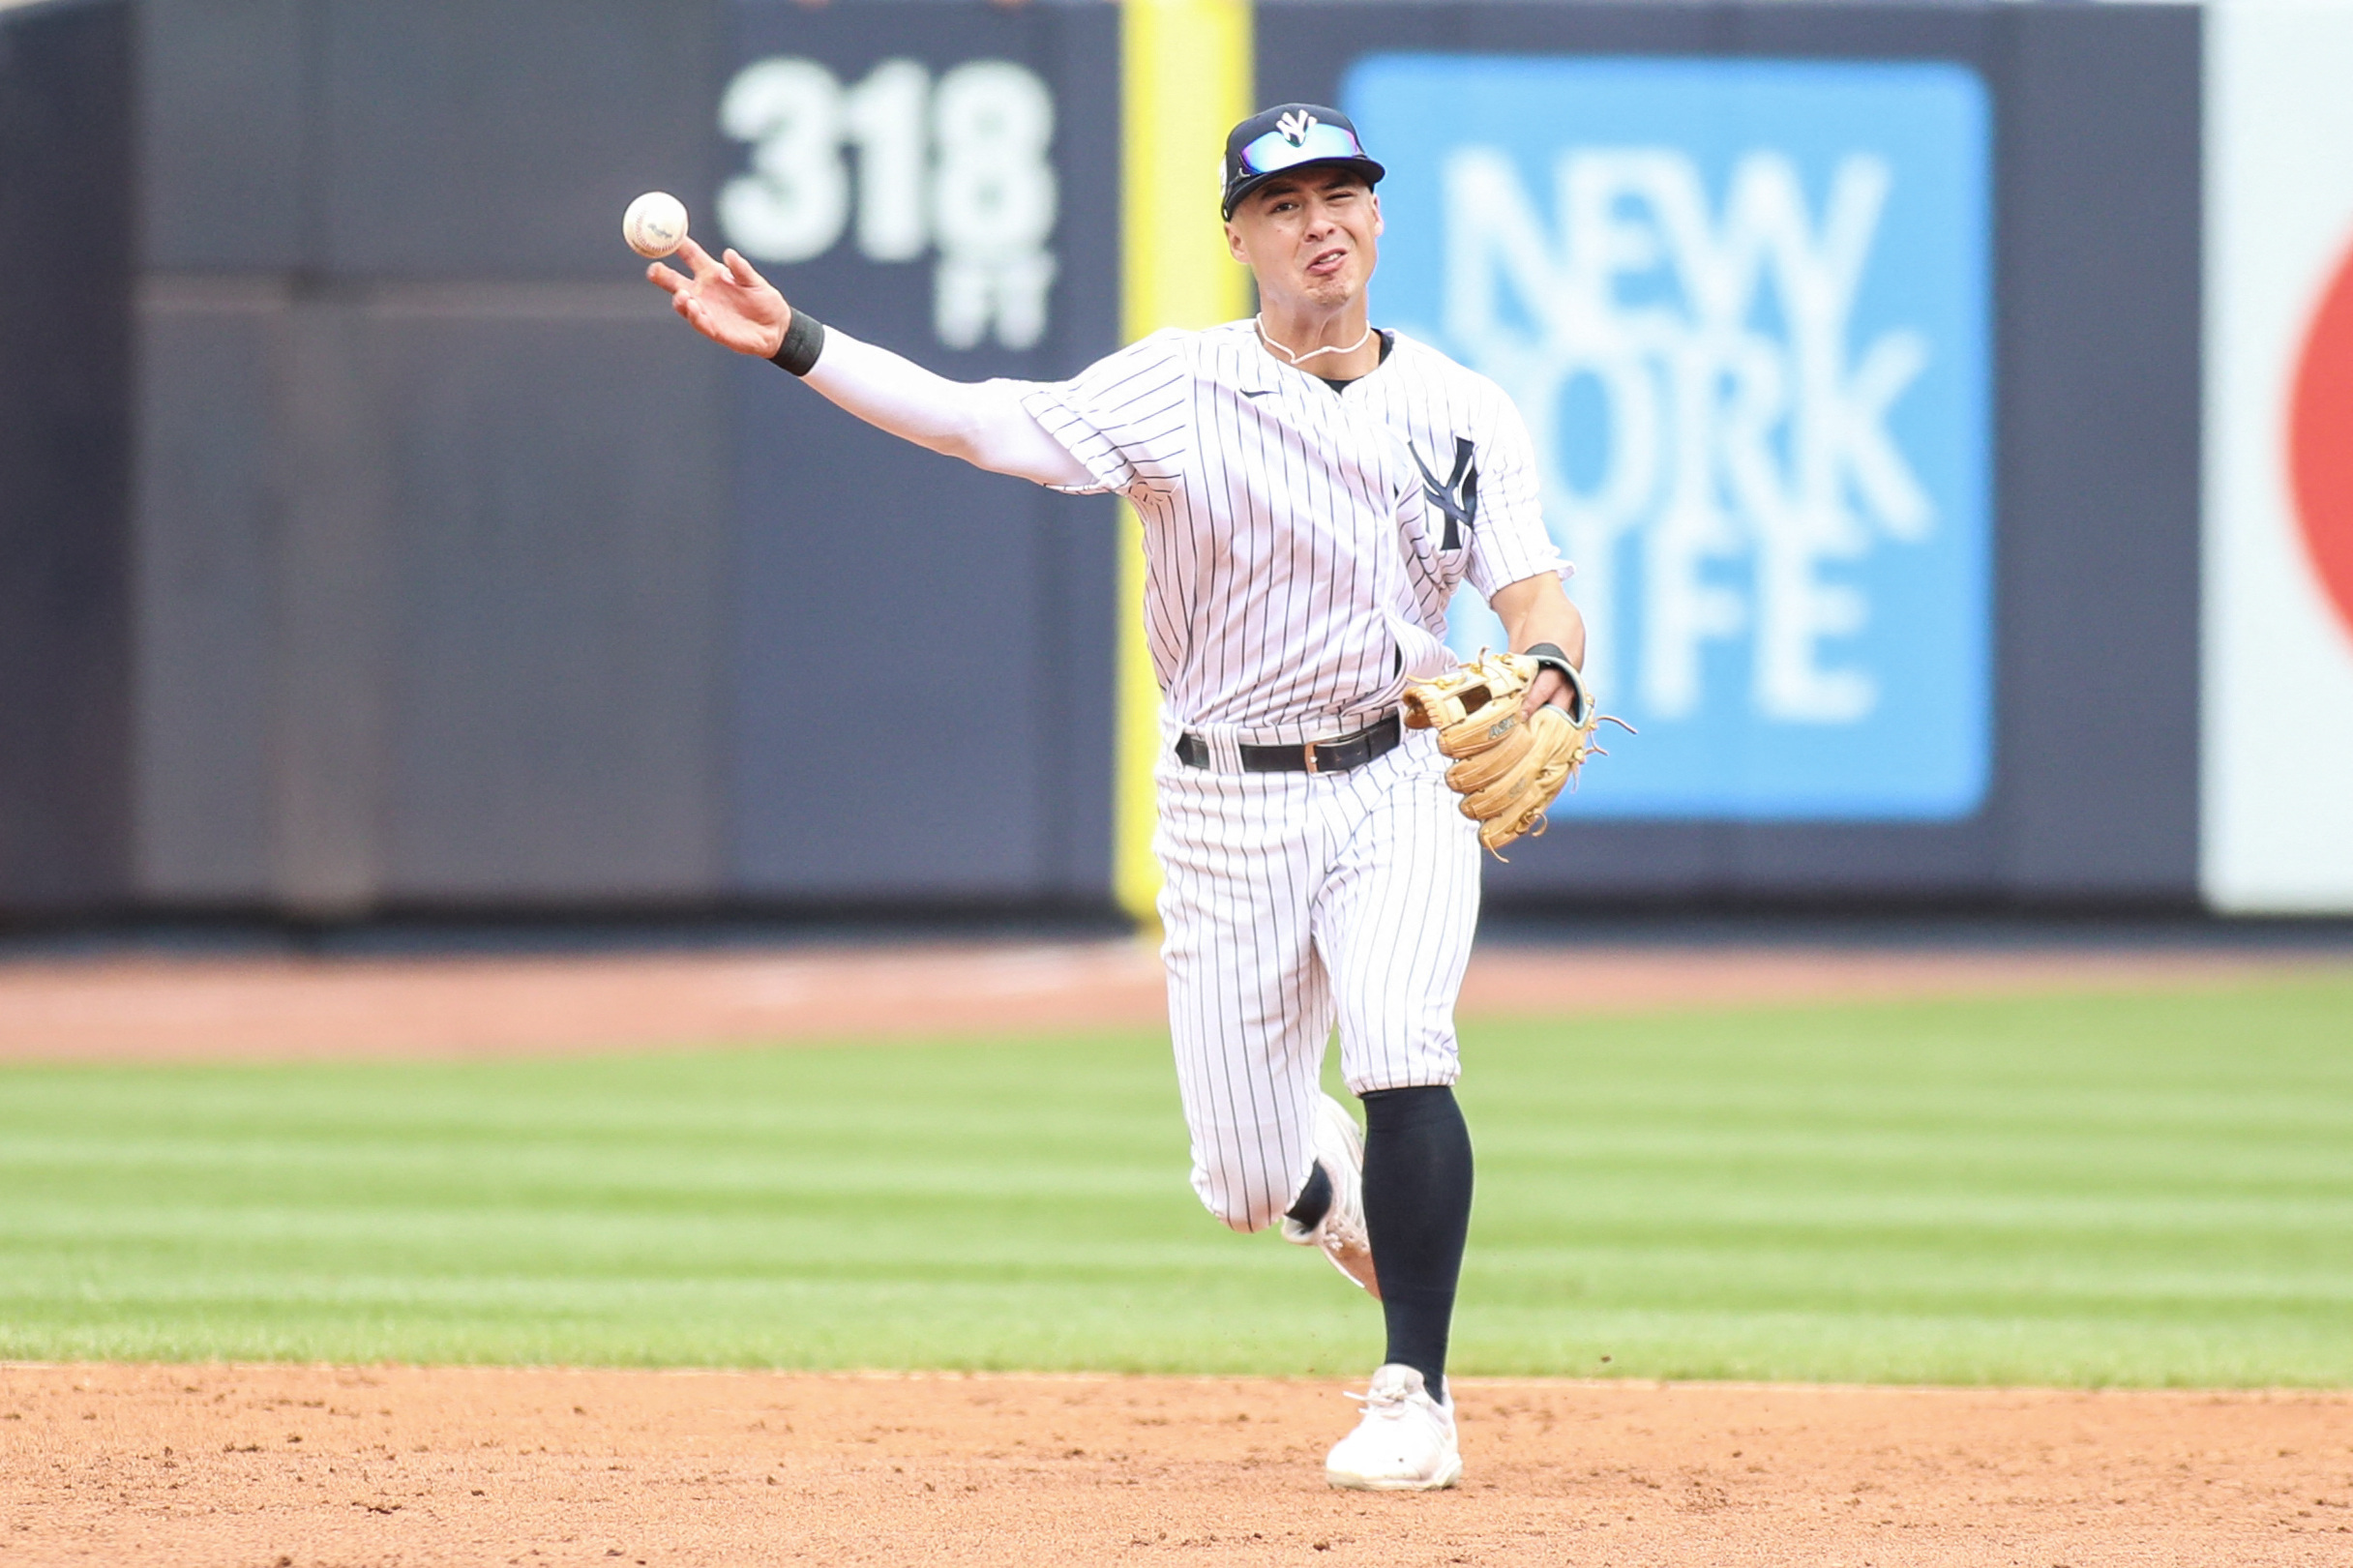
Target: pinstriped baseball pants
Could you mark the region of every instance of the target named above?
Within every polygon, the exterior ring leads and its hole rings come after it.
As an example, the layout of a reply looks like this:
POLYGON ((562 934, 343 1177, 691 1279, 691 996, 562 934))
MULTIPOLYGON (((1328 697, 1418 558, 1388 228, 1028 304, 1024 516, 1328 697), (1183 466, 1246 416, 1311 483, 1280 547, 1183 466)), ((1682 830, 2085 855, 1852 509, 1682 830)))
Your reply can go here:
POLYGON ((1375 761, 1342 774, 1246 774, 1195 769, 1165 757, 1158 774, 1159 824, 1153 844, 1166 873, 1160 902, 1174 1051, 1192 1147, 1194 1187, 1208 1209, 1234 1229, 1255 1232, 1281 1218, 1310 1175, 1312 1128, 1325 1048, 1337 1021, 1343 1076, 1352 1093, 1455 1082, 1460 1070, 1452 1012, 1476 925, 1480 872, 1476 835, 1443 778, 1445 762, 1428 731, 1408 731, 1402 744, 1375 761))

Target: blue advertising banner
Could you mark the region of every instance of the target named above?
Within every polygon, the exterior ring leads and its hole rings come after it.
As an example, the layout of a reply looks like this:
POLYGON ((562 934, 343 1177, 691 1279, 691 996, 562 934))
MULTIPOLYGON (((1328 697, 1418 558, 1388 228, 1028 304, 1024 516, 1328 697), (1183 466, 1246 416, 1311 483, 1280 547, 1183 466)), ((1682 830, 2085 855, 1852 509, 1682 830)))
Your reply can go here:
MULTIPOLYGON (((1989 104, 1978 75, 1951 63, 1386 53, 1359 58, 1342 78, 1342 102, 1388 170, 1375 315, 1497 379, 1527 417, 1536 443, 1548 518, 1578 574, 1569 586, 1593 626, 1589 666, 1608 707, 1642 729, 1557 808, 1563 816, 1796 820, 1937 820, 1969 816, 1986 797, 1992 711, 1989 104)), ((1467 653, 1504 640, 1485 606, 1468 592, 1455 605, 1453 641, 1467 653)))

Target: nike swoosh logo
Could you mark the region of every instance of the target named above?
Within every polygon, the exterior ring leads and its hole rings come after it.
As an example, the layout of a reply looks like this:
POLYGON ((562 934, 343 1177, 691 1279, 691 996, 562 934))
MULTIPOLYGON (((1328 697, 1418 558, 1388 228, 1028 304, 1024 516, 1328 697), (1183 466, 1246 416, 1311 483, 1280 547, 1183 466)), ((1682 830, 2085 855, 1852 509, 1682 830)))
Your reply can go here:
POLYGON ((1242 390, 1242 397, 1254 399, 1274 394, 1281 389, 1260 389, 1258 390, 1242 390))

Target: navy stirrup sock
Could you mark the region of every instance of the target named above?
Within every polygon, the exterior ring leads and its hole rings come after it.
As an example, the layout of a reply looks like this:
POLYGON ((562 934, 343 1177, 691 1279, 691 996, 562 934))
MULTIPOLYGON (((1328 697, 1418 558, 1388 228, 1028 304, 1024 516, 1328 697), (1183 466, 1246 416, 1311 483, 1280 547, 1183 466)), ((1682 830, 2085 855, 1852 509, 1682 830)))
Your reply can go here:
POLYGON ((1386 1360, 1420 1370, 1431 1397, 1443 1401, 1445 1355, 1473 1197, 1473 1152, 1468 1131, 1450 1087, 1440 1085, 1374 1091, 1361 1096, 1367 1123, 1363 1182, 1364 1210, 1382 1293, 1387 1336, 1386 1360))
POLYGON ((1303 1229, 1311 1229, 1321 1222, 1328 1211, 1334 1197, 1330 1178, 1322 1164, 1318 1163, 1312 1168, 1310 1175, 1297 1198, 1285 1216, 1303 1229))

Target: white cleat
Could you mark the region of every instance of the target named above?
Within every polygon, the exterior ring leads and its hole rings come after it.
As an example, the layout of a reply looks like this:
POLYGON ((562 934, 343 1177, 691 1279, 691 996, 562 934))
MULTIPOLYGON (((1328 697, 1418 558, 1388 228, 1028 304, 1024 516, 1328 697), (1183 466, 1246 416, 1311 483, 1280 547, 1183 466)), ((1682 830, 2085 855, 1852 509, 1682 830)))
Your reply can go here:
POLYGON ((1451 1399, 1442 1404, 1429 1396, 1420 1371, 1399 1364, 1386 1364, 1375 1371, 1367 1393, 1357 1397, 1365 1407, 1358 1426, 1329 1451, 1325 1475, 1331 1487, 1359 1490, 1437 1490, 1454 1486, 1462 1474, 1451 1399))
POLYGON ((1318 1225, 1308 1228, 1286 1217, 1280 1226, 1283 1238, 1296 1244, 1319 1246, 1342 1273, 1378 1299, 1381 1295, 1363 1208, 1362 1187, 1363 1139, 1354 1119, 1341 1104, 1328 1095, 1320 1095, 1312 1142, 1316 1160, 1325 1169, 1332 1191, 1330 1205, 1318 1225))

